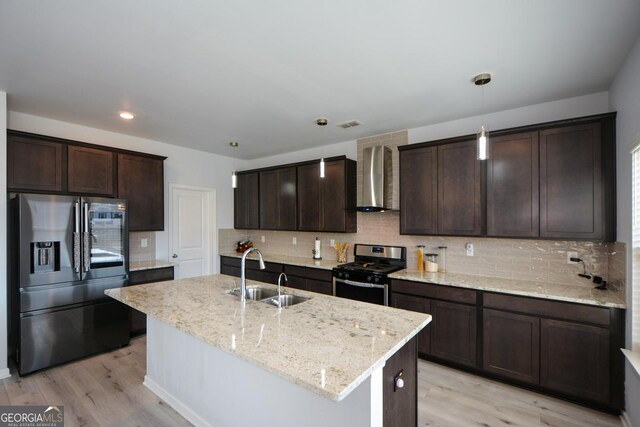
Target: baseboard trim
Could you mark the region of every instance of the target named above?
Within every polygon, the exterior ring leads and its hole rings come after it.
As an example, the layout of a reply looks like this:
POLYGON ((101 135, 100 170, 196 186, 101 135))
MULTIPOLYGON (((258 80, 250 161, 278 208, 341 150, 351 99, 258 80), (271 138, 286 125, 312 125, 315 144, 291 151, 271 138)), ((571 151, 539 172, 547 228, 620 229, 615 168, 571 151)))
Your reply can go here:
POLYGON ((1 368, 0 371, 0 379, 8 378, 12 376, 11 375, 9 368, 1 368))
POLYGON ((189 408, 146 375, 145 375, 143 384, 150 390, 163 400, 176 411, 196 427, 215 427, 209 423, 194 412, 189 408))
POLYGON ((627 413, 624 411, 622 411, 620 417, 622 423, 624 427, 634 427, 631 423, 630 419, 628 417, 627 413))

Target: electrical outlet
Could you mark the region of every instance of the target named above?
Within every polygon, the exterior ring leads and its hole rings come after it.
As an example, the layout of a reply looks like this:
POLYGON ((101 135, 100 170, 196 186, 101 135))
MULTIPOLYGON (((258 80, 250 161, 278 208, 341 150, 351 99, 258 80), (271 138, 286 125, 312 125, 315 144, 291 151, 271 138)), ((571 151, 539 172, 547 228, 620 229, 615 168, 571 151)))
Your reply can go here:
POLYGON ((466 255, 470 257, 473 257, 474 255, 474 244, 469 242, 470 243, 467 243, 465 247, 466 249, 466 255))
POLYGON ((293 245, 297 245, 297 239, 296 237, 292 237, 292 243, 293 245))
POLYGON ((334 247, 335 243, 335 239, 330 239, 330 246, 333 247, 334 247))
POLYGON ((142 248, 146 248, 148 245, 148 239, 144 238, 142 239, 141 239, 140 243, 142 248))
POLYGON ((567 264, 577 264, 569 259, 571 258, 577 258, 578 256, 577 252, 573 251, 567 251, 566 256, 567 254, 567 258, 566 260, 567 264))
POLYGON ((265 236, 261 236, 261 242, 264 243, 265 243, 265 236))

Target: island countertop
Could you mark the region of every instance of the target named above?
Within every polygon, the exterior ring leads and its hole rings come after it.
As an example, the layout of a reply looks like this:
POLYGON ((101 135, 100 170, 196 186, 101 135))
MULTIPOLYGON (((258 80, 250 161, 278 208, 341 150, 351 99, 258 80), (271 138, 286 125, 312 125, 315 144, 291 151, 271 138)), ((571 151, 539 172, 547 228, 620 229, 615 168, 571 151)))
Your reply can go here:
MULTIPOLYGON (((223 275, 210 275, 201 277, 106 290, 107 295, 211 345, 226 351, 299 385, 335 401, 341 401, 432 320, 430 315, 412 312, 287 288, 288 293, 312 298, 302 303, 281 309, 256 301, 247 301, 244 308, 236 296, 228 294, 229 290, 239 285, 239 279, 223 275)), ((248 285, 253 284, 273 288, 275 286, 247 280, 248 285)))

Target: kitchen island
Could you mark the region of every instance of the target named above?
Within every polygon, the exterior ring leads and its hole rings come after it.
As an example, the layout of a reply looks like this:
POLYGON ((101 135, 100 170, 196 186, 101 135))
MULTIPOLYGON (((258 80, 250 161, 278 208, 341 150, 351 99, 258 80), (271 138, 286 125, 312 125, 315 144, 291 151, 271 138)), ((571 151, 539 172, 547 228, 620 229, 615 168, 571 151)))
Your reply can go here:
MULTIPOLYGON (((417 313, 290 289, 288 293, 311 298, 302 303, 281 309, 256 301, 247 301, 245 305, 228 292, 239 284, 238 280, 221 274, 105 291, 108 295, 148 315, 146 385, 195 425, 216 426, 276 425, 283 426, 383 426, 384 412, 393 412, 393 396, 383 399, 389 392, 387 376, 391 381, 391 394, 402 369, 396 370, 397 363, 391 363, 396 353, 414 357, 404 375, 405 387, 395 390, 406 394, 405 399, 416 399, 415 368, 415 335, 431 321, 430 314, 417 313), (384 372, 386 363, 393 366, 393 372, 384 372)), ((248 281, 249 285, 274 286, 248 281)))

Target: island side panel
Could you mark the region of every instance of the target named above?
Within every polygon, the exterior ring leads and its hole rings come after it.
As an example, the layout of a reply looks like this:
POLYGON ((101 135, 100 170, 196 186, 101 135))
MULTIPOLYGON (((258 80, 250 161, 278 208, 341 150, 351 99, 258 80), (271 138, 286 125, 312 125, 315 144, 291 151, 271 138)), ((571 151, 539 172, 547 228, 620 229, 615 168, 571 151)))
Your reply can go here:
MULTIPOLYGON (((286 427, 306 426, 311 427, 324 427, 328 425, 339 427, 382 427, 382 367, 341 401, 335 402, 245 361, 234 355, 213 347, 148 315, 147 330, 147 374, 145 378, 145 385, 196 426, 232 426, 265 425, 266 420, 277 419, 279 426, 286 427)), ((321 366, 308 368, 317 369, 319 379, 321 366)), ((257 339, 257 337, 246 337, 243 339, 257 339)))

